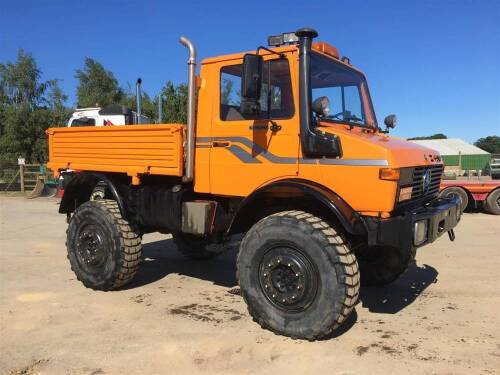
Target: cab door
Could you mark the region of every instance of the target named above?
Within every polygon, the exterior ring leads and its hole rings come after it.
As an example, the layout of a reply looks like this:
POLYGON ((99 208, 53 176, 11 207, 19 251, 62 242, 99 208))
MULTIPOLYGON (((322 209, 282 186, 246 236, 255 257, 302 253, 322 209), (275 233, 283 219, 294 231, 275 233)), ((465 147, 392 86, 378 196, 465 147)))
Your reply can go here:
POLYGON ((226 61, 219 65, 219 97, 214 102, 211 131, 211 137, 205 140, 210 148, 210 189, 213 194, 246 196, 259 187, 273 180, 294 177, 298 174, 298 153, 299 149, 298 108, 293 82, 296 78, 293 73, 295 70, 293 52, 286 57, 279 58, 275 55, 270 55, 264 58, 262 87, 260 102, 260 110, 257 114, 250 116, 243 114, 240 108, 241 102, 240 94, 242 70, 242 59, 226 61))

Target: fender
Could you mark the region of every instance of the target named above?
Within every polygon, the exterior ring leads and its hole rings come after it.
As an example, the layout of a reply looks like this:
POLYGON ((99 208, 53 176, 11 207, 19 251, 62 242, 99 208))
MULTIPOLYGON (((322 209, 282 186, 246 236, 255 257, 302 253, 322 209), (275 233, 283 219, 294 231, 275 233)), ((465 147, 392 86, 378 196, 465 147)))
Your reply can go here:
POLYGON ((117 190, 116 185, 109 176, 101 173, 91 172, 79 172, 72 178, 67 186, 66 186, 64 194, 59 207, 59 213, 64 213, 69 214, 76 210, 77 207, 89 200, 92 192, 97 183, 101 182, 105 183, 110 192, 117 203, 119 207, 122 217, 126 218, 126 212, 123 200, 117 190))
POLYGON ((258 200, 258 196, 263 193, 270 193, 282 191, 284 189, 291 191, 295 190, 301 192, 307 197, 312 199, 318 202, 338 219, 348 233, 359 235, 366 233, 364 224, 356 211, 337 194, 321 185, 309 181, 298 179, 288 179, 271 183, 256 190, 241 202, 232 220, 228 231, 231 233, 239 226, 244 219, 243 217, 248 211, 252 204, 258 200))

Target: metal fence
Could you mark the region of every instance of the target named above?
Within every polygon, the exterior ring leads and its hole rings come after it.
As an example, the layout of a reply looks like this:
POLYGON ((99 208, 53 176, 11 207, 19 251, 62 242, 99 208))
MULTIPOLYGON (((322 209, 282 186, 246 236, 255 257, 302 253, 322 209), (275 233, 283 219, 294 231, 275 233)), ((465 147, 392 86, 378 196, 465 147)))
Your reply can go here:
POLYGON ((46 170, 45 165, 41 164, 32 164, 18 165, 17 162, 4 161, 0 163, 0 191, 15 191, 28 192, 34 190, 38 177, 43 177, 45 181, 49 181, 52 177, 51 173, 46 170))

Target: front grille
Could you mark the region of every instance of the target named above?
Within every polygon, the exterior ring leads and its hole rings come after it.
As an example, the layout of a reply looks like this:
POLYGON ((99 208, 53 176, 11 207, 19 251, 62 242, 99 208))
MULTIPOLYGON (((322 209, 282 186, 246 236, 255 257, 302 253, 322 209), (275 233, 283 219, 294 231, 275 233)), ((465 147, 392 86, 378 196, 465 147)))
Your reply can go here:
POLYGON ((413 186, 411 200, 429 196, 432 197, 436 196, 439 190, 443 169, 443 165, 437 165, 429 167, 415 167, 413 170, 413 177, 412 182, 409 186, 413 186), (424 187, 423 180, 425 175, 427 171, 430 171, 430 181, 428 186, 424 187))
POLYGON ((443 165, 434 165, 432 166, 422 166, 406 168, 401 168, 401 174, 395 209, 397 211, 403 211, 408 209, 417 207, 437 196, 439 189, 443 171, 443 165), (413 186, 411 198, 403 201, 399 203, 399 189, 410 186, 413 186), (424 190, 423 181, 423 177, 428 170, 430 174, 430 181, 427 188, 424 190))

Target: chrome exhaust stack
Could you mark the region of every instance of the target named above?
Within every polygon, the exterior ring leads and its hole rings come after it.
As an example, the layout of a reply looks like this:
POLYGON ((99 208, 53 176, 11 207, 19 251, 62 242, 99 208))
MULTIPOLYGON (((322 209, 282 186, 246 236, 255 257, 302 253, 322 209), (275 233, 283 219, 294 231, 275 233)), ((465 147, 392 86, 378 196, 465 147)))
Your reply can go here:
POLYGON ((192 42, 187 38, 182 35, 179 42, 189 49, 188 70, 188 90, 187 113, 187 129, 185 151, 185 172, 183 178, 183 182, 189 182, 193 180, 194 172, 194 159, 195 115, 195 81, 196 59, 196 50, 192 42))

